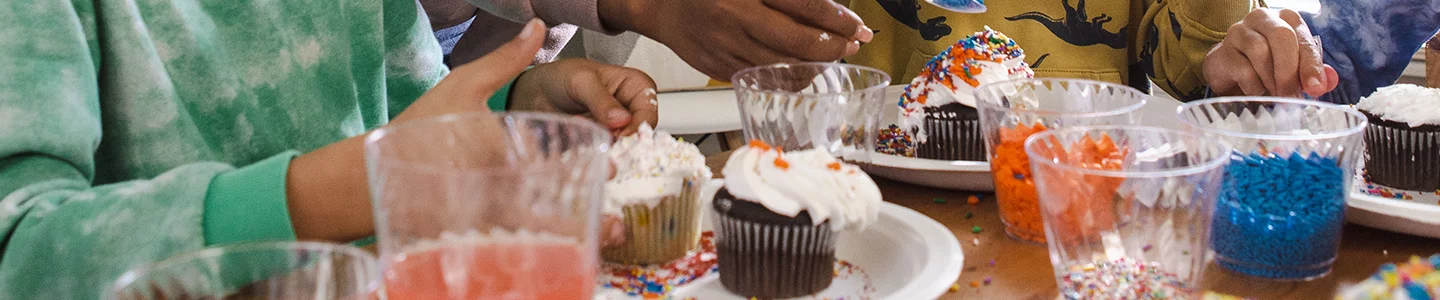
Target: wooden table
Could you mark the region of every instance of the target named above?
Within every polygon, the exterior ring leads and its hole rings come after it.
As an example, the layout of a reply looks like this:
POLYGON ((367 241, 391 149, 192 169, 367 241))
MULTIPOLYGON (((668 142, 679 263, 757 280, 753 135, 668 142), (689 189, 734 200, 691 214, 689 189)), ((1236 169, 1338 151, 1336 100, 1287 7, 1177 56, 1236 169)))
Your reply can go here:
MULTIPOLYGON (((901 183, 880 178, 874 178, 884 196, 884 200, 915 210, 943 224, 958 238, 965 255, 965 267, 959 279, 962 287, 959 291, 946 294, 939 299, 1055 299, 1057 292, 1046 246, 1011 239, 1005 235, 993 194, 943 190, 901 183), (964 199, 975 194, 982 199, 978 205, 967 205, 964 199), (973 281, 981 281, 991 278, 991 284, 976 288, 969 285, 973 281), (971 233, 972 226, 981 226, 982 232, 978 234, 971 233), (948 199, 944 204, 936 204, 934 198, 948 199), (973 213, 973 218, 965 219, 966 212, 973 213), (979 246, 972 244, 972 239, 979 239, 979 246)), ((1344 230, 1340 253, 1333 272, 1326 277, 1308 282, 1291 282, 1273 281, 1229 273, 1212 264, 1206 273, 1203 288, 1222 293, 1257 299, 1333 299, 1335 292, 1370 276, 1381 263, 1405 261, 1412 255, 1426 256, 1440 252, 1440 240, 1394 233, 1348 224, 1344 230)), ((707 163, 719 176, 729 152, 709 156, 707 163)))

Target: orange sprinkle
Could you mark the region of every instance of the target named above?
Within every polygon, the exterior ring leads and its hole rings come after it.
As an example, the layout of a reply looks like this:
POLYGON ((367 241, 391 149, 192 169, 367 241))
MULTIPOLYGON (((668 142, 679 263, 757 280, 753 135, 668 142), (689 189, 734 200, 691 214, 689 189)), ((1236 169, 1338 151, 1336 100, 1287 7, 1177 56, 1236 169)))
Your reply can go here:
POLYGON ((978 281, 972 281, 970 284, 971 288, 972 287, 978 288, 980 286, 980 282, 978 281))
POLYGON ((970 205, 976 205, 979 203, 979 199, 977 196, 973 195, 972 195, 967 198, 967 203, 970 205))
POLYGON ((841 170, 842 166, 843 165, 839 162, 832 162, 828 164, 827 163, 827 167, 832 170, 837 171, 841 170))
POLYGON ((768 151, 771 147, 767 144, 762 141, 755 139, 756 140, 751 140, 748 145, 749 147, 758 148, 762 150, 763 151, 768 151))
POLYGON ((787 161, 783 160, 783 158, 781 158, 777 157, 774 161, 775 166, 781 169, 782 170, 788 170, 789 165, 787 161))

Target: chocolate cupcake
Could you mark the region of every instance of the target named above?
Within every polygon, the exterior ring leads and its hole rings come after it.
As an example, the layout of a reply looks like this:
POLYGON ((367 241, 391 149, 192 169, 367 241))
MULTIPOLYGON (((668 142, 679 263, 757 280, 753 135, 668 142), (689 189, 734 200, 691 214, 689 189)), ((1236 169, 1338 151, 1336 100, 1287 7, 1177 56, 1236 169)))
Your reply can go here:
POLYGON ((1440 191, 1440 90, 1405 84, 1400 84, 1379 89, 1371 95, 1362 99, 1355 107, 1368 117, 1369 125, 1366 130, 1367 154, 1365 164, 1365 172, 1371 183, 1395 189, 1425 192, 1440 191))
POLYGON ((925 142, 919 144, 916 150, 916 156, 920 158, 948 160, 984 161, 986 157, 985 146, 978 116, 978 112, 975 108, 958 103, 952 103, 937 107, 925 107, 924 131, 928 133, 929 139, 925 142))
POLYGON ((648 124, 643 124, 637 134, 619 139, 608 152, 616 167, 616 176, 606 183, 603 210, 608 215, 619 215, 624 225, 625 242, 617 246, 601 249, 602 257, 607 261, 625 264, 653 264, 667 262, 684 256, 697 245, 700 232, 700 215, 704 199, 711 197, 719 185, 710 183, 712 174, 706 165, 704 157, 695 145, 679 141, 663 131, 653 131, 648 124))
POLYGON ((726 187, 718 192, 712 205, 715 213, 717 258, 721 283, 726 289, 743 297, 769 298, 787 298, 815 294, 829 287, 834 275, 835 252, 839 231, 859 230, 878 217, 880 193, 873 181, 855 166, 845 164, 821 151, 811 150, 784 153, 758 142, 752 142, 750 146, 737 150, 731 157, 724 170, 726 187))
POLYGON ((1001 81, 1033 77, 1033 72, 1024 61, 1023 51, 1014 41, 1002 34, 985 27, 986 31, 978 32, 961 40, 930 60, 906 89, 899 104, 900 108, 899 128, 914 131, 911 135, 915 141, 915 157, 928 159, 982 161, 986 158, 978 113, 975 107, 974 88, 982 84, 1001 81))

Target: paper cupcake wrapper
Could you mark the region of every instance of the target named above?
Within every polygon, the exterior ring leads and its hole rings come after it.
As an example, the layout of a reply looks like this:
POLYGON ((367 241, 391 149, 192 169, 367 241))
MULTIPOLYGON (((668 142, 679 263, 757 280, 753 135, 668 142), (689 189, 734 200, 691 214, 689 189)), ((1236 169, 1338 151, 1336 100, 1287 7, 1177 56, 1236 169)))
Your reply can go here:
POLYGON ((1367 173, 1374 183, 1397 189, 1426 192, 1440 190, 1440 132, 1423 132, 1385 126, 1371 125, 1366 128, 1367 157, 1365 165, 1367 173))
POLYGON ((918 158, 945 160, 986 161, 985 145, 979 120, 940 120, 926 118, 923 125, 927 136, 927 140, 917 145, 915 153, 918 158))
POLYGON ((626 239, 623 244, 602 250, 602 257, 607 261, 624 264, 640 265, 664 263, 680 258, 696 247, 700 234, 700 202, 697 196, 700 188, 696 182, 687 179, 679 195, 663 198, 653 209, 643 204, 630 205, 623 208, 623 219, 626 239))
POLYGON ((769 225, 732 218, 716 212, 716 232, 718 263, 721 283, 727 289, 744 297, 755 297, 765 299, 795 297, 814 294, 826 289, 833 279, 836 243, 836 233, 825 225, 806 226, 769 225))

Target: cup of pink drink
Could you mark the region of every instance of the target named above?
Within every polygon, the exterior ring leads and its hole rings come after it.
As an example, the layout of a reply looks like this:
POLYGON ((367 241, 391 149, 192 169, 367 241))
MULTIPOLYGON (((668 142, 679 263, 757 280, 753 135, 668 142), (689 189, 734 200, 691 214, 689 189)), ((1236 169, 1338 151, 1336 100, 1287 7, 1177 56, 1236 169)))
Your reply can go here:
POLYGON ((392 300, 423 299, 591 299, 598 262, 598 219, 603 185, 609 173, 608 159, 604 154, 611 137, 607 131, 587 120, 559 115, 532 113, 476 113, 444 116, 390 125, 367 136, 366 153, 376 224, 384 293, 392 300))

